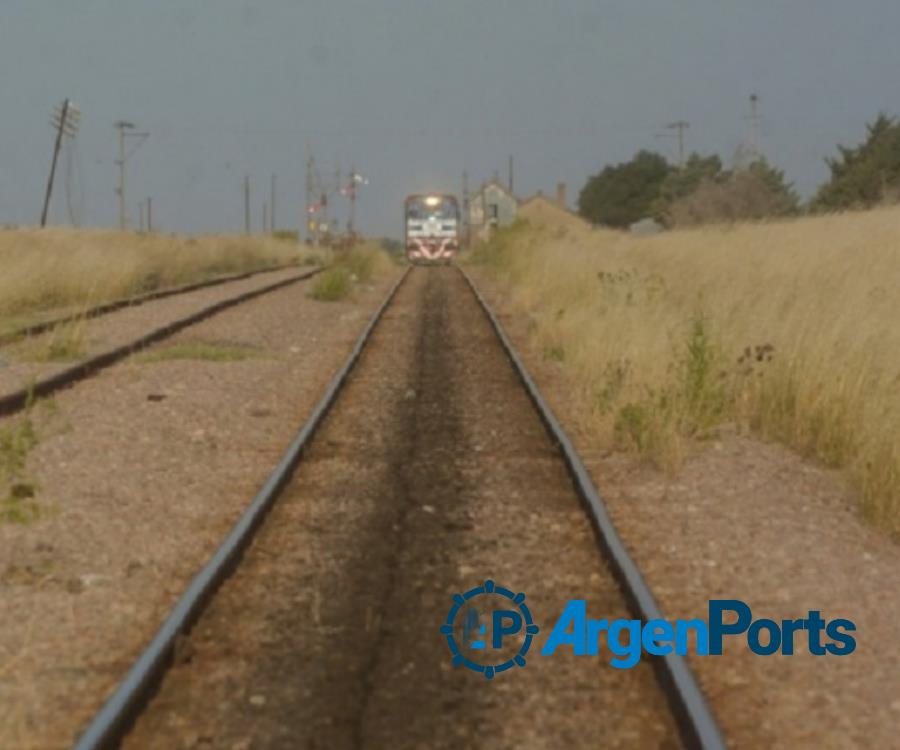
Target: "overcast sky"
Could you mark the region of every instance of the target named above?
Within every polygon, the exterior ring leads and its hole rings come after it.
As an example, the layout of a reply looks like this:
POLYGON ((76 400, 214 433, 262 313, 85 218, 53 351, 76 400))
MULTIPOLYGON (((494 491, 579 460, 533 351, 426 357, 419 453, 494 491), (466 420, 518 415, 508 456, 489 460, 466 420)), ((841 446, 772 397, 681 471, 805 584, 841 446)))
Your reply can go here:
POLYGON ((271 173, 279 178, 278 225, 295 228, 302 219, 305 152, 309 146, 325 174, 352 164, 371 181, 360 195, 359 222, 364 233, 399 236, 401 203, 406 193, 434 189, 458 192, 464 167, 475 184, 499 171, 505 177, 508 154, 516 156, 516 192, 526 195, 566 180, 573 200, 587 176, 646 147, 675 158, 675 140, 656 137, 667 121, 689 120, 689 149, 720 153, 728 162, 748 131, 749 93, 759 92, 763 117, 762 151, 807 195, 828 175, 823 160, 839 142, 856 143, 877 111, 900 112, 900 4, 895 0, 569 0, 254 0, 0 0, 0 69, 3 83, 0 113, 0 222, 28 224, 37 222, 53 144, 48 114, 68 95, 82 110, 81 131, 70 163, 63 158, 51 220, 67 222, 64 184, 68 175, 76 199, 83 184, 84 223, 110 226, 116 221, 114 120, 129 119, 152 135, 128 163, 128 204, 136 222, 138 200, 153 195, 155 221, 169 231, 234 231, 243 228, 242 177, 250 173, 254 186, 253 224, 258 227, 271 173))

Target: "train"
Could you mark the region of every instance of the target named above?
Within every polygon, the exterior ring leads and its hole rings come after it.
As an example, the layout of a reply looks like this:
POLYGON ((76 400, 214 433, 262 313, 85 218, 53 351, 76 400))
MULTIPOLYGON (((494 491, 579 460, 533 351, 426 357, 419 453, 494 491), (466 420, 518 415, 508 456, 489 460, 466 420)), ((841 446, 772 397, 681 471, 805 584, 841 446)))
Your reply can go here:
POLYGON ((414 263, 441 262, 446 263, 452 261, 459 251, 461 238, 461 220, 459 204, 455 196, 447 194, 430 193, 409 195, 404 202, 404 223, 406 254, 409 261, 414 263))

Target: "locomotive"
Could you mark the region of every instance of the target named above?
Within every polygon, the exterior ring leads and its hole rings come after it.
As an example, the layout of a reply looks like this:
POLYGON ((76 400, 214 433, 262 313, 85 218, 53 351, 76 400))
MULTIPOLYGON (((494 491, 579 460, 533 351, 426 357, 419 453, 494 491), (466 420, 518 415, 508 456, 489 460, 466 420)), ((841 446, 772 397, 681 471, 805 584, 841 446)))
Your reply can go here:
POLYGON ((458 202, 454 196, 445 194, 415 194, 407 197, 404 204, 404 221, 406 250, 407 258, 412 262, 450 262, 460 250, 460 211, 458 202))

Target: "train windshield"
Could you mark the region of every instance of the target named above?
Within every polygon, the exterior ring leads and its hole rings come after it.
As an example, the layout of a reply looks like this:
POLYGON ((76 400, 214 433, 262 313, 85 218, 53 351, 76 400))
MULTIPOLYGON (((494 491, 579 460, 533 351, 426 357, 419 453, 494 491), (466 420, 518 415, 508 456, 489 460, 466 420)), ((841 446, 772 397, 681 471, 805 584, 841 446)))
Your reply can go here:
POLYGON ((421 220, 435 219, 444 221, 458 219, 459 210, 456 201, 451 198, 442 196, 417 196, 407 200, 406 207, 406 219, 421 220))

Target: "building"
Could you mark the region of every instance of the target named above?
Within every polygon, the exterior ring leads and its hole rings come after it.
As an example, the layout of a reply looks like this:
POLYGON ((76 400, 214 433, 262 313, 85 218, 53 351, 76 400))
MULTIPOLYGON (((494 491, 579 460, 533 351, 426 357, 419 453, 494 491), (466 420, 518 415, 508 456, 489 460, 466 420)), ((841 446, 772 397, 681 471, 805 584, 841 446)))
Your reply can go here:
POLYGON ((517 198, 503 185, 496 178, 486 183, 469 198, 468 221, 471 242, 489 239, 492 228, 508 226, 514 222, 517 215, 519 202, 517 198))
POLYGON ((534 196, 519 202, 519 214, 522 215, 526 212, 532 215, 539 216, 547 214, 552 215, 557 214, 561 211, 567 213, 576 218, 580 218, 568 208, 567 201, 567 192, 566 183, 558 182, 556 190, 556 195, 555 200, 546 197, 543 191, 539 190, 534 196))

